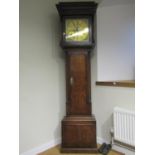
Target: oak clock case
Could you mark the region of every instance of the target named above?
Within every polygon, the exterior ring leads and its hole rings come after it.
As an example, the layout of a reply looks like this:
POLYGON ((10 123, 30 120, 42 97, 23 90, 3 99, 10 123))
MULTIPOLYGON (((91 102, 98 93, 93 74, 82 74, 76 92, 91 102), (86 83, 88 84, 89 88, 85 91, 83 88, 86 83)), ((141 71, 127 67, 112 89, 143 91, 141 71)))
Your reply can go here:
POLYGON ((93 26, 94 22, 93 21, 97 6, 97 4, 93 2, 61 2, 56 5, 57 9, 59 13, 62 27, 61 31, 62 33, 62 38, 60 44, 64 50, 66 57, 66 115, 63 119, 61 123, 62 140, 61 145, 61 152, 68 153, 72 152, 90 153, 97 152, 96 133, 96 122, 95 118, 92 114, 91 105, 91 96, 90 65, 90 55, 91 51, 94 46, 94 37, 93 26))

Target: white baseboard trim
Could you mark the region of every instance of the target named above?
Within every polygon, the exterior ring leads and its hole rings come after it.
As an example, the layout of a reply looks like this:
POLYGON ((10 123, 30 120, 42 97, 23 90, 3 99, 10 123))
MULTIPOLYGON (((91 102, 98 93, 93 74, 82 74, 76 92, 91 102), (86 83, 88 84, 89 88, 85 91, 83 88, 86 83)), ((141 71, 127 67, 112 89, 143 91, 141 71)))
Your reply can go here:
POLYGON ((20 154, 21 155, 37 155, 37 154, 46 150, 57 145, 61 143, 61 138, 57 138, 57 139, 52 140, 49 142, 34 148, 25 152, 20 154))
POLYGON ((119 146, 118 146, 114 144, 112 146, 113 149, 119 152, 121 152, 125 154, 126 155, 135 155, 135 152, 126 148, 119 146))
MULTIPOLYGON (((20 154, 21 155, 35 155, 48 149, 57 145, 61 143, 61 138, 57 138, 57 139, 52 140, 49 142, 34 148, 25 152, 20 154)), ((97 143, 100 144, 105 143, 103 142, 108 143, 107 141, 102 138, 98 137, 97 138, 97 143)))
MULTIPOLYGON (((135 152, 122 147, 118 146, 114 144, 112 145, 112 149, 116 150, 116 151, 124 153, 126 155, 135 155, 135 152)), ((106 140, 100 137, 97 137, 97 143, 100 144, 107 143, 111 143, 107 141, 106 140)))

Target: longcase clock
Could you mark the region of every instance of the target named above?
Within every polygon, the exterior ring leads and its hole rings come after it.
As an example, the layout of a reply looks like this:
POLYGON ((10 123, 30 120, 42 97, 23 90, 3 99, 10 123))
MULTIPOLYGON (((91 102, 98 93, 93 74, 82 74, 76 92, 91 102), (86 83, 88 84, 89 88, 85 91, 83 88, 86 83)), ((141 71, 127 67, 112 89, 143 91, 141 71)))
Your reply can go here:
POLYGON ((60 45, 63 48, 66 55, 66 111, 66 115, 62 121, 62 137, 61 152, 97 152, 96 135, 96 122, 95 118, 92 114, 91 105, 91 92, 90 69, 90 53, 94 46, 95 45, 94 40, 94 17, 97 7, 97 3, 93 2, 61 2, 56 5, 58 11, 60 16, 62 28, 61 31, 62 37, 60 45))

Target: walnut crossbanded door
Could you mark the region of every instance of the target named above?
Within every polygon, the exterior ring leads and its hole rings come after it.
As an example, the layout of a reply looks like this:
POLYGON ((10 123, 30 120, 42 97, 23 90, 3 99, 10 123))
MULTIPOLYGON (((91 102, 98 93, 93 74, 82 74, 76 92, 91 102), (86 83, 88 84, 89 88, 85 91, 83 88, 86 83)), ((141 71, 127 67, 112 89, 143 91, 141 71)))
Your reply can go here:
POLYGON ((86 50, 80 50, 80 49, 76 51, 69 51, 66 53, 67 57, 66 55, 67 62, 66 60, 67 80, 67 114, 70 115, 89 115, 91 114, 90 91, 90 73, 89 52, 86 50))

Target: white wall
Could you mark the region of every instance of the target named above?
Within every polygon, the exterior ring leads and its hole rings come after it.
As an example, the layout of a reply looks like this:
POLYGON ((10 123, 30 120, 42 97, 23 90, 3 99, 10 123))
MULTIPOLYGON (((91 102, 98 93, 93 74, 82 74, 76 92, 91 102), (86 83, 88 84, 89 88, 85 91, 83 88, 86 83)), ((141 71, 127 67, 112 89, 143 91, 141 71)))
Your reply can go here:
POLYGON ((59 47, 59 36, 60 28, 59 19, 55 5, 49 0, 20 0, 20 152, 24 152, 35 147, 48 142, 56 138, 60 138, 60 121, 65 113, 65 69, 64 56, 62 51, 59 47))
POLYGON ((91 71, 92 77, 91 75, 92 82, 91 87, 92 85, 92 105, 93 113, 95 114, 97 122, 97 136, 103 139, 108 142, 110 142, 111 139, 110 134, 110 130, 112 126, 113 128, 113 123, 112 119, 113 109, 116 105, 117 106, 127 109, 132 110, 134 110, 135 106, 135 90, 134 88, 116 87, 100 86, 96 86, 95 83, 97 79, 97 51, 94 51, 94 53, 91 60, 91 71))
MULTIPOLYGON (((20 152, 24 152, 28 150, 49 142, 60 137, 60 123, 65 112, 65 64, 64 54, 59 46, 60 37, 59 33, 60 33, 59 17, 53 0, 20 0, 20 152)), ((107 141, 110 141, 109 130, 112 125, 112 111, 114 106, 119 105, 126 108, 134 109, 134 88, 124 88, 104 87, 96 86, 95 82, 97 79, 97 49, 95 49, 91 56, 92 92, 92 99, 93 113, 95 114, 97 122, 97 135, 107 141)))
POLYGON ((100 81, 125 80, 132 80, 134 79, 135 63, 135 49, 134 45, 135 41, 134 36, 135 35, 134 28, 134 0, 104 0, 99 6, 97 12, 97 67, 97 71, 98 69, 97 76, 98 74, 97 80, 100 81))
MULTIPOLYGON (((93 113, 95 114, 97 122, 97 136, 104 139, 105 141, 110 142, 111 139, 110 134, 110 130, 113 125, 112 117, 113 109, 115 106, 119 106, 130 110, 134 110, 135 106, 135 89, 133 88, 114 87, 100 86, 96 86, 95 83, 98 79, 99 80, 103 81, 103 79, 101 80, 102 75, 105 75, 109 73, 102 69, 108 69, 109 62, 111 66, 120 65, 120 63, 111 59, 111 56, 109 60, 109 55, 105 56, 103 51, 103 54, 102 51, 105 50, 109 50, 113 45, 117 46, 115 42, 119 44, 117 38, 115 38, 115 41, 109 38, 116 34, 118 32, 111 31, 109 35, 106 31, 108 28, 108 30, 115 25, 116 19, 114 19, 114 15, 117 18, 124 16, 126 19, 127 13, 129 16, 129 20, 131 17, 133 21, 133 15, 134 11, 133 8, 134 0, 105 0, 98 6, 97 15, 97 19, 101 19, 96 23, 102 25, 97 25, 97 28, 99 27, 99 30, 97 29, 97 45, 92 55, 91 65, 92 83, 92 95, 93 113), (99 68, 98 63, 101 63, 102 61, 105 66, 101 66, 101 68, 99 68), (111 23, 105 23, 104 21, 108 21, 111 23), (104 31, 104 35, 102 34, 104 31), (107 36, 110 35, 110 37, 107 36)), ((123 61, 129 63, 133 63, 133 57, 130 59, 124 55, 123 61)), ((109 78, 111 78, 115 77, 116 79, 115 70, 111 70, 114 72, 110 73, 114 76, 103 76, 109 80, 113 80, 109 78)), ((124 25, 123 26, 123 20, 120 25, 122 29, 124 25)), ((125 22, 125 26, 127 26, 126 23, 130 24, 131 23, 125 22)), ((121 36, 117 35, 119 36, 117 37, 123 37, 121 36)))

